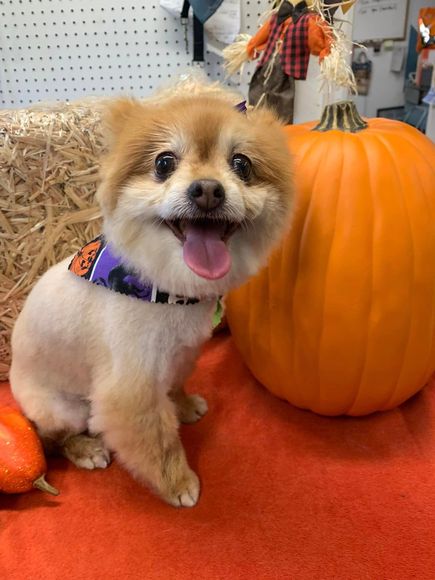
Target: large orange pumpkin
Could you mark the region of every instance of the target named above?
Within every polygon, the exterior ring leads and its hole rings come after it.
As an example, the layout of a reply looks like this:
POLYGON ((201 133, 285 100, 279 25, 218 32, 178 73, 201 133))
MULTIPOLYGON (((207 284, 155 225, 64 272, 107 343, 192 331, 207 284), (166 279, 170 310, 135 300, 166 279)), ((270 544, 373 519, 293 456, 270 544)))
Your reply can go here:
POLYGON ((421 389, 435 370, 435 147, 425 136, 406 124, 379 118, 363 122, 349 102, 327 107, 316 131, 314 123, 286 127, 289 147, 294 155, 297 190, 293 223, 290 231, 263 271, 241 288, 231 293, 227 301, 227 317, 235 341, 251 371, 269 390, 297 406, 327 415, 361 415, 394 407, 421 389))

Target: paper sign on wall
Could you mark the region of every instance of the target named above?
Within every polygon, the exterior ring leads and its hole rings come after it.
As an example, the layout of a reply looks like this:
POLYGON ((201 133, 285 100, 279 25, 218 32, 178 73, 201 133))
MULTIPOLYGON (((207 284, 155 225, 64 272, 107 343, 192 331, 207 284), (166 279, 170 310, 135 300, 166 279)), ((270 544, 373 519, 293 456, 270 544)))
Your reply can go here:
POLYGON ((354 41, 359 42, 370 40, 403 39, 405 36, 405 29, 407 10, 407 0, 358 0, 355 4, 354 18, 352 36, 354 41))
MULTIPOLYGON (((217 40, 225 44, 231 44, 240 32, 241 13, 240 6, 240 0, 223 0, 223 2, 213 15, 205 22, 204 29, 217 40)), ((175 17, 179 19, 183 8, 184 0, 160 0, 160 5, 171 14, 175 17)), ((189 11, 189 20, 192 20, 192 10, 189 11)))

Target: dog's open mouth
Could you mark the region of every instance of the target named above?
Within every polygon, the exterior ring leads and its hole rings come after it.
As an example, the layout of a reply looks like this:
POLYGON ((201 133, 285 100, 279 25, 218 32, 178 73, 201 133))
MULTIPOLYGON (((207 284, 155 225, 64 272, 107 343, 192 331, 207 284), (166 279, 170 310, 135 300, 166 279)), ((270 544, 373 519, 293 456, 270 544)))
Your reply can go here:
POLYGON ((227 245, 229 239, 239 227, 240 223, 207 218, 191 220, 184 219, 164 220, 166 224, 183 245, 183 258, 187 266, 196 274, 206 279, 213 280, 221 278, 227 274, 231 267, 231 257, 227 245))

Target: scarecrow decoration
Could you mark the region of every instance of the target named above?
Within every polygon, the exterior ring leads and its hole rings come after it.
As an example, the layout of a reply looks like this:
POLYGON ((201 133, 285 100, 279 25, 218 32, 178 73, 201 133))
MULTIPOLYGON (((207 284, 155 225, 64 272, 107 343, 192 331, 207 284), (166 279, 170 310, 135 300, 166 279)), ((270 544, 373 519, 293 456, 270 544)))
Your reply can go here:
POLYGON ((246 61, 259 58, 258 64, 249 86, 249 105, 258 107, 264 105, 271 106, 285 123, 291 124, 293 119, 295 80, 306 80, 310 54, 318 56, 321 62, 330 54, 335 39, 332 24, 334 14, 341 2, 333 3, 329 0, 325 4, 315 0, 292 1, 283 0, 271 11, 271 15, 253 37, 246 34, 239 36, 237 41, 224 50, 225 66, 230 76, 240 69, 246 61))

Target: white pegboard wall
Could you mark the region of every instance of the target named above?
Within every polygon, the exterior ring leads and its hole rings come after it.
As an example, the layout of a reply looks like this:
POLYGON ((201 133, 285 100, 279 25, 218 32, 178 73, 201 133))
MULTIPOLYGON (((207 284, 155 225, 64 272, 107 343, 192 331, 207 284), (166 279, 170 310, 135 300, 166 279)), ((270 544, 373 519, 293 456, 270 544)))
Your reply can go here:
MULTIPOLYGON (((142 98, 185 71, 191 64, 191 53, 186 55, 183 30, 179 20, 160 7, 158 0, 145 0, 141 2, 108 0, 3 0, 0 5, 0 108, 17 108, 41 101, 72 100, 91 95, 131 94, 142 98)), ((258 18, 268 6, 268 0, 241 0, 242 22, 241 31, 253 34, 257 29, 258 18)), ((223 81, 225 76, 221 66, 223 59, 207 51, 205 71, 211 79, 223 81)), ((228 83, 246 93, 248 80, 255 65, 249 64, 242 76, 228 83)), ((189 30, 190 46, 192 41, 189 30)))

